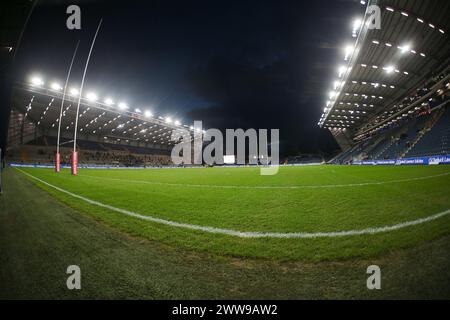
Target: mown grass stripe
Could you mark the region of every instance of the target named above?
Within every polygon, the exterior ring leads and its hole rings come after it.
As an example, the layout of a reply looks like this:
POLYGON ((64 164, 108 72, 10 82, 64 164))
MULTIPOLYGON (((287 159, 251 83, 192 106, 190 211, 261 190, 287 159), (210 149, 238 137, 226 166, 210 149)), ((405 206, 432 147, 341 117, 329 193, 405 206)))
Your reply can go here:
POLYGON ((170 183, 162 182, 149 181, 112 178, 94 176, 83 174, 78 176, 86 178, 114 181, 148 184, 151 185, 158 185, 178 187, 207 188, 232 189, 311 189, 332 188, 353 187, 357 187, 375 185, 381 185, 393 183, 398 183, 416 181, 424 180, 450 175, 450 172, 430 176, 411 178, 384 181, 372 182, 348 184, 320 185, 308 185, 286 186, 250 186, 228 185, 193 184, 170 183))
POLYGON ((27 176, 47 186, 73 197, 94 205, 101 207, 130 216, 144 220, 175 227, 194 230, 239 237, 244 238, 297 238, 301 239, 310 238, 327 238, 373 234, 389 232, 429 222, 450 214, 450 209, 427 217, 401 223, 393 225, 359 230, 354 230, 330 232, 324 232, 308 233, 304 232, 298 233, 285 233, 263 232, 248 232, 204 226, 182 223, 150 216, 144 215, 116 207, 94 200, 82 196, 71 192, 51 184, 24 171, 16 168, 16 169, 27 176))

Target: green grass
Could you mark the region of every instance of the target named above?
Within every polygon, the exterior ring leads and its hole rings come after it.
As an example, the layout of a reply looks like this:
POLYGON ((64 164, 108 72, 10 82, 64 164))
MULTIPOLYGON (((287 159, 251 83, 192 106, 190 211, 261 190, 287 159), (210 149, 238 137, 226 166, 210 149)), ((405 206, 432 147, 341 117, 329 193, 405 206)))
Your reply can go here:
MULTIPOLYGON (((361 167, 353 166, 313 166, 309 167, 282 167, 276 176, 260 176, 258 168, 224 168, 145 170, 80 170, 80 175, 74 178, 67 169, 58 175, 49 169, 23 169, 28 173, 66 190, 103 203, 142 214, 184 223, 243 231, 274 232, 328 232, 361 229, 390 225, 425 217, 450 209, 450 174, 450 166, 361 167), (349 184, 372 183, 426 177, 440 175, 427 179, 358 186, 341 186, 349 184), (340 185, 339 187, 313 188, 325 185, 340 185), (304 187, 300 188, 259 188, 263 187, 304 187), (217 186, 231 186, 223 189, 217 186)), ((253 239, 188 230, 159 224, 131 217, 86 203, 37 182, 37 184, 68 205, 129 234, 159 241, 179 247, 221 255, 288 260, 318 261, 344 259, 355 257, 372 257, 395 249, 412 246, 450 233, 450 215, 424 224, 382 234, 312 239, 253 239)))
POLYGON ((159 241, 150 241, 140 237, 131 237, 106 223, 96 222, 90 215, 86 215, 63 204, 43 190, 35 186, 19 172, 8 168, 4 174, 5 193, 0 196, 0 299, 124 299, 319 299, 355 299, 408 298, 437 299, 450 298, 450 250, 450 236, 444 236, 432 241, 427 241, 408 249, 394 250, 380 257, 351 259, 346 261, 313 263, 298 261, 285 262, 273 260, 229 257, 182 249, 178 246, 168 246, 159 241), (382 272, 382 289, 373 291, 366 289, 366 267, 373 264, 380 265, 382 272), (65 285, 67 265, 77 264, 81 268, 82 290, 68 290, 65 285))

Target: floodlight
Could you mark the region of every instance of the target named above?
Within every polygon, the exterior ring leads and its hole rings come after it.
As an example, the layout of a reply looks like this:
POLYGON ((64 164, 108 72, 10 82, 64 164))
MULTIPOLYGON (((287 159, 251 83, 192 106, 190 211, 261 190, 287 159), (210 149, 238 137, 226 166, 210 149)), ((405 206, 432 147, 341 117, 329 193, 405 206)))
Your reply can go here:
POLYGON ((148 110, 147 109, 144 113, 144 116, 149 118, 152 117, 152 113, 148 110))
POLYGON ((395 70, 395 67, 392 66, 388 66, 384 68, 385 71, 390 74, 391 73, 395 70))
POLYGON ((172 119, 170 117, 166 117, 165 120, 166 123, 172 123, 172 119))
POLYGON ((70 94, 74 96, 78 95, 79 93, 78 89, 74 88, 71 88, 70 90, 70 94))
POLYGON ((106 98, 104 101, 105 104, 109 106, 113 104, 114 103, 112 99, 110 98, 106 98))
POLYGON ((128 109, 128 107, 125 103, 121 102, 122 103, 119 103, 118 107, 120 108, 118 109, 124 110, 128 109))
POLYGON ((41 86, 45 83, 44 82, 40 77, 36 76, 35 76, 31 78, 31 84, 37 86, 41 86))
POLYGON ((411 50, 411 46, 409 44, 405 44, 407 45, 401 46, 399 48, 401 51, 401 53, 405 53, 410 51, 411 50))
POLYGON ((337 92, 336 94, 336 91, 330 91, 329 95, 330 99, 331 99, 336 96, 337 92))
POLYGON ((91 92, 87 94, 86 97, 88 100, 93 102, 97 100, 98 98, 96 94, 92 92, 91 92))
POLYGON ((339 78, 341 78, 343 74, 344 74, 346 70, 346 66, 340 66, 338 70, 339 78))
POLYGON ((180 125, 181 124, 179 120, 175 120, 174 124, 175 122, 175 125, 180 125))
POLYGON ((354 32, 359 29, 362 23, 362 20, 358 18, 359 19, 355 19, 353 22, 353 30, 354 32))
POLYGON ((51 89, 58 91, 62 89, 62 88, 57 82, 53 82, 51 85, 51 89))
POLYGON ((354 49, 354 46, 352 45, 347 45, 345 48, 345 57, 344 59, 346 62, 352 53, 354 49))

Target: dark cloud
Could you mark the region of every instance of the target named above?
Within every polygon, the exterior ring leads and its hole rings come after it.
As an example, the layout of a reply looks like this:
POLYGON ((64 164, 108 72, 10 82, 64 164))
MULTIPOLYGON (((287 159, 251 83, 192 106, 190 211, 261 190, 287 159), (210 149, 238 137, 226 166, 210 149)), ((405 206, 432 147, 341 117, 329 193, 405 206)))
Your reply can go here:
POLYGON ((246 60, 231 61, 225 58, 217 58, 212 60, 205 66, 192 70, 189 74, 189 82, 192 86, 192 91, 197 95, 208 101, 215 101, 212 105, 206 108, 195 109, 188 113, 190 118, 204 121, 206 127, 213 127, 222 129, 231 128, 259 128, 280 129, 281 143, 284 153, 330 151, 336 148, 331 136, 317 127, 316 120, 318 116, 318 111, 308 106, 309 99, 307 90, 299 91, 298 87, 307 86, 299 78, 294 75, 288 59, 282 59, 263 66, 259 66, 246 60))

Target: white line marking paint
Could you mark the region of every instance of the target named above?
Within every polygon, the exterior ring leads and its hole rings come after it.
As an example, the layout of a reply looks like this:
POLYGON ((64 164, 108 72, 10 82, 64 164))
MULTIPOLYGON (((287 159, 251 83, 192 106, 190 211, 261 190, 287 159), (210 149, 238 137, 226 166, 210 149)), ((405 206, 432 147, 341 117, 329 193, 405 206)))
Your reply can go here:
POLYGON ((281 186, 248 186, 226 185, 186 184, 169 183, 139 180, 132 180, 115 178, 111 178, 87 175, 79 175, 80 177, 87 178, 105 180, 125 182, 138 183, 154 185, 159 185, 179 187, 207 188, 240 189, 309 189, 330 188, 351 187, 355 187, 375 185, 381 185, 385 184, 406 182, 415 181, 425 180, 438 177, 450 175, 450 172, 430 176, 411 178, 394 180, 386 181, 372 182, 349 184, 323 185, 313 185, 281 186))
POLYGON ((217 234, 221 234, 246 238, 296 238, 300 239, 313 238, 328 238, 372 234, 384 233, 401 229, 412 226, 418 225, 435 220, 450 214, 450 209, 427 217, 388 226, 370 228, 359 230, 354 230, 330 232, 322 232, 308 233, 304 232, 296 233, 284 233, 262 232, 248 232, 204 226, 182 223, 149 216, 118 208, 76 194, 53 185, 20 169, 16 168, 19 171, 33 179, 61 192, 91 204, 133 217, 165 225, 187 229, 202 231, 217 234))

